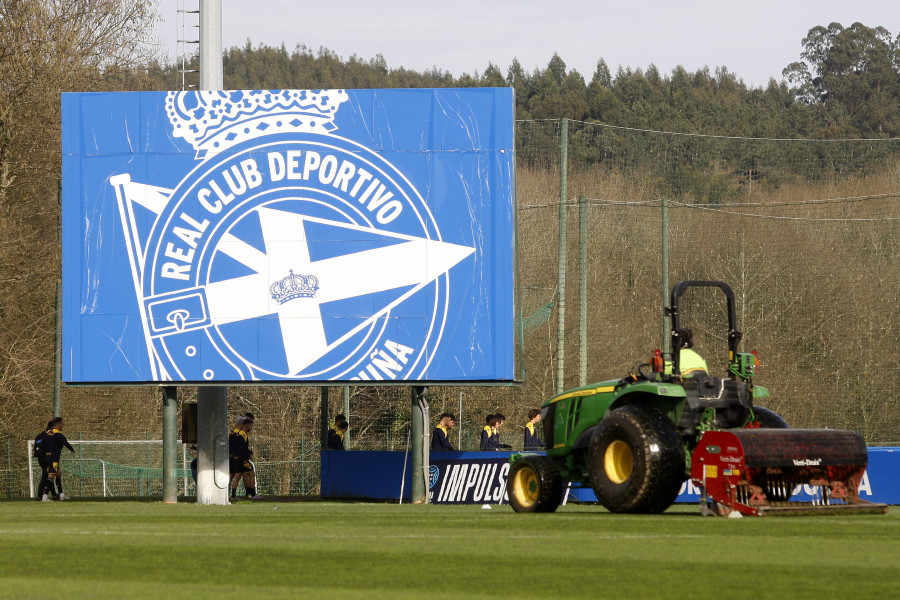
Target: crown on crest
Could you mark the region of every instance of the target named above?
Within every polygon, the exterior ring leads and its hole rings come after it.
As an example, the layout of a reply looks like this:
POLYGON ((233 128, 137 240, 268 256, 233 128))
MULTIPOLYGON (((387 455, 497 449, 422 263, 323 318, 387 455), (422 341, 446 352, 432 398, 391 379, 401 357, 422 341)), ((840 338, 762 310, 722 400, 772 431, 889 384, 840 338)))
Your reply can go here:
POLYGON ((271 284, 270 289, 271 297, 281 305, 293 299, 306 297, 309 298, 314 297, 319 288, 319 283, 317 278, 313 275, 309 275, 295 274, 291 269, 288 276, 271 284))
POLYGON ((301 132, 328 133, 336 129, 333 121, 340 104, 348 100, 345 90, 255 90, 251 91, 215 91, 169 92, 166 98, 166 112, 173 129, 173 135, 184 139, 195 148, 198 159, 215 155, 241 142, 270 134, 301 132))

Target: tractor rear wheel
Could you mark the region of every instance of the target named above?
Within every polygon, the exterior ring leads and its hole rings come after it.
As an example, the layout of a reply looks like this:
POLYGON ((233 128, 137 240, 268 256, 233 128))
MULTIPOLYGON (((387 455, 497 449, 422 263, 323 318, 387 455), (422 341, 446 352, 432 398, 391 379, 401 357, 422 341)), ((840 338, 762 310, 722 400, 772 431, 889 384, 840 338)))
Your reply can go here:
POLYGON ((760 428, 769 429, 787 429, 789 426, 785 419, 775 412, 764 407, 754 406, 753 411, 759 424, 760 428))
POLYGON ((675 500, 685 479, 685 450, 674 424, 662 413, 650 406, 628 405, 615 410, 601 421, 591 440, 589 452, 592 487, 600 503, 612 513, 660 513, 667 509, 675 500))
POLYGON ((562 489, 562 482, 559 470, 553 460, 545 456, 525 456, 515 461, 510 468, 507 483, 507 494, 510 504, 516 512, 554 512, 561 503, 562 489))
MULTIPOLYGON (((778 502, 787 501, 791 498, 792 490, 790 484, 786 484, 783 480, 776 475, 766 480, 763 487, 767 500, 778 502)), ((790 425, 777 413, 764 407, 754 406, 753 411, 760 428, 767 429, 788 429, 790 425)))

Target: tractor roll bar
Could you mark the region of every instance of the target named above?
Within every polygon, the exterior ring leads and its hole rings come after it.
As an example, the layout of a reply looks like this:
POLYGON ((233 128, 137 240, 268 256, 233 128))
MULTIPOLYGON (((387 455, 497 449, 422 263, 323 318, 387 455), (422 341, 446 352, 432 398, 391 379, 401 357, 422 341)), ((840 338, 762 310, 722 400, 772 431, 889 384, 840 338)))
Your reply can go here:
POLYGON ((689 287, 718 287, 724 294, 727 301, 729 361, 733 360, 742 337, 742 333, 736 328, 736 315, 734 293, 730 286, 724 282, 718 281, 708 281, 689 280, 676 283, 672 289, 670 297, 670 306, 664 308, 665 314, 671 318, 672 368, 673 377, 680 375, 679 362, 679 350, 681 346, 683 331, 680 325, 679 302, 680 298, 689 287))

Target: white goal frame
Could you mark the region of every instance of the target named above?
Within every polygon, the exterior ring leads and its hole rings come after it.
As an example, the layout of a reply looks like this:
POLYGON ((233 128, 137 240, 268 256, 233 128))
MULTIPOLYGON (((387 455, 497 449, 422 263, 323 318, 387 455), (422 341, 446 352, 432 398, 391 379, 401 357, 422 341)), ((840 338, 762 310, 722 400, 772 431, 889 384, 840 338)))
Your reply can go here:
MULTIPOLYGON (((69 440, 71 444, 89 445, 146 444, 162 445, 163 440, 69 440)), ((28 440, 26 448, 29 474, 29 498, 36 498, 35 469, 36 461, 33 454, 34 440, 28 440)), ((97 458, 73 458, 65 457, 65 461, 80 461, 99 462, 101 465, 103 497, 113 496, 107 485, 106 474, 106 466, 107 462, 97 458)), ((190 461, 187 451, 187 445, 178 440, 182 450, 182 466, 185 473, 189 470, 190 461)), ((183 478, 183 494, 187 492, 189 481, 189 477, 185 474, 183 478)))

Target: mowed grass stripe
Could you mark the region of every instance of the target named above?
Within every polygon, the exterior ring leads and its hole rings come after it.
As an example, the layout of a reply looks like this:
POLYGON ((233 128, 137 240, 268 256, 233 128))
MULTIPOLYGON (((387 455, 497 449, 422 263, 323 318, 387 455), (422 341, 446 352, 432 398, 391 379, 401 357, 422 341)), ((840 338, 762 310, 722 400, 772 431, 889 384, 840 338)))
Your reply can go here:
POLYGON ((20 501, 0 503, 0 598, 184 598, 264 596, 268 598, 593 598, 699 598, 723 595, 733 598, 845 598, 849 592, 880 598, 900 598, 900 521, 895 510, 885 516, 717 519, 700 517, 696 507, 676 507, 661 516, 612 515, 595 506, 568 506, 551 515, 517 515, 505 506, 484 510, 477 506, 400 506, 383 504, 246 502, 227 507, 212 507, 183 503, 175 506, 146 502, 98 502, 44 503, 20 501))

